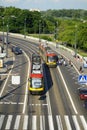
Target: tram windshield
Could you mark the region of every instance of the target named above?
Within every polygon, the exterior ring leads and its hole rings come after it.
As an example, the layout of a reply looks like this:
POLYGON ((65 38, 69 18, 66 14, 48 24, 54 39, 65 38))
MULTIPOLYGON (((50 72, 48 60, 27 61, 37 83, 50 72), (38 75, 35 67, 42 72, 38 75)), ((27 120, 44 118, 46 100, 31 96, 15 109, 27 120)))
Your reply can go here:
POLYGON ((42 79, 40 78, 41 79, 33 78, 32 79, 32 84, 33 88, 40 88, 42 85, 42 79))

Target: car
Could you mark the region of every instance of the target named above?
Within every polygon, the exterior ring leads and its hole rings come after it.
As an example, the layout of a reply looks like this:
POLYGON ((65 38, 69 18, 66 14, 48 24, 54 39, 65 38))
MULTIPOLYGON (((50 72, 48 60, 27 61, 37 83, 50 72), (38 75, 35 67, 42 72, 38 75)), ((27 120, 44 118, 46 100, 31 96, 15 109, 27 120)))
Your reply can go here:
POLYGON ((22 54, 22 49, 19 48, 21 47, 14 47, 13 45, 12 50, 13 53, 14 51, 14 54, 19 55, 17 54, 22 54))
POLYGON ((87 99, 87 88, 83 87, 84 88, 80 88, 79 91, 79 95, 81 100, 83 100, 87 99))

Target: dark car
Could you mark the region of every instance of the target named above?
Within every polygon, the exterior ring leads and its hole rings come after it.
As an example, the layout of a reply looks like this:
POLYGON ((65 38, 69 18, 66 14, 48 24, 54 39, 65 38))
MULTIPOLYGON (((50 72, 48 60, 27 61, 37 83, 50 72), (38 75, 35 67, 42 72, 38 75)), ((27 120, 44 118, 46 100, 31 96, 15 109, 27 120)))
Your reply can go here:
POLYGON ((84 87, 79 89, 79 93, 80 99, 84 99, 83 100, 87 99, 87 88, 84 87))
POLYGON ((22 50, 18 47, 13 47, 12 50, 13 53, 14 51, 14 54, 19 55, 17 54, 22 54, 22 50))

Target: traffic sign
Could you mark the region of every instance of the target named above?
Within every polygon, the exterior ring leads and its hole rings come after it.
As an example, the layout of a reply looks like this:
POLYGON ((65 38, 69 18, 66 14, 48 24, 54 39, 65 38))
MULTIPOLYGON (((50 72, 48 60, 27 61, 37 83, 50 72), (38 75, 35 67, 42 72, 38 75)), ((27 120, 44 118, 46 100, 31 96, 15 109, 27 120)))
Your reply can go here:
POLYGON ((83 84, 87 84, 87 75, 79 75, 78 80, 79 83, 83 84))

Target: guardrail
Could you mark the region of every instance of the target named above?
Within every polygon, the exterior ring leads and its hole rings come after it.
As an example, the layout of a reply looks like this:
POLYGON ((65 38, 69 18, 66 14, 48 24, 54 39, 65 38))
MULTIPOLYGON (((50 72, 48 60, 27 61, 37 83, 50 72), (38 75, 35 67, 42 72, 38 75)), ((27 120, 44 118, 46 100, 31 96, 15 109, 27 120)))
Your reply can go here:
MULTIPOLYGON (((38 43, 39 43, 39 38, 37 38, 30 36, 26 36, 26 40, 31 40, 32 42, 32 40, 38 43)), ((74 51, 64 46, 59 44, 58 47, 61 48, 62 48, 68 51, 74 56, 75 52, 74 54, 74 51)), ((19 37, 24 39, 24 35, 15 33, 9 33, 9 35, 10 35, 17 38, 18 37, 19 39, 19 37)), ((46 41, 48 40, 41 39, 42 42, 46 43, 51 44, 56 47, 56 43, 54 42, 46 41)), ((83 56, 81 56, 81 55, 77 53, 77 57, 78 57, 82 60, 83 60, 83 56)), ((3 33, 1 32, 0 32, 1 35, 3 33)), ((6 31, 5 34, 6 36, 6 31)))

